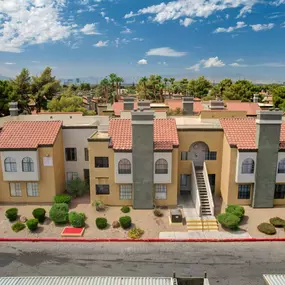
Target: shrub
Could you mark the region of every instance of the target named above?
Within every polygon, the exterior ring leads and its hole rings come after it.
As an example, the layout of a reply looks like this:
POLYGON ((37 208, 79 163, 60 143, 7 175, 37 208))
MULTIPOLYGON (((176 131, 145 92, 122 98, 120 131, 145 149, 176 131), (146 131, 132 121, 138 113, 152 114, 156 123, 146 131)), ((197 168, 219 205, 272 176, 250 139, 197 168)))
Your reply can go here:
POLYGON ((16 220, 17 220, 18 214, 18 209, 16 208, 12 208, 8 209, 5 213, 6 218, 7 217, 10 222, 12 222, 16 220))
POLYGON ((43 223, 45 219, 46 210, 42 208, 37 208, 33 210, 32 214, 34 218, 38 220, 39 223, 43 223))
POLYGON ((107 226, 108 225, 107 220, 106 218, 100 218, 100 217, 96 219, 96 225, 98 229, 105 229, 107 226))
POLYGON ((265 234, 270 235, 274 235, 276 233, 276 229, 275 228, 272 224, 268 223, 260 223, 262 224, 258 225, 258 227, 257 227, 259 231, 265 234))
POLYGON ((55 196, 54 197, 54 203, 62 203, 69 204, 71 202, 72 198, 72 196, 67 194, 59 194, 55 196))
POLYGON ((159 209, 157 208, 153 210, 154 215, 157 217, 162 217, 163 215, 162 211, 159 209))
POLYGON ((275 218, 271 218, 270 221, 271 224, 276 227, 285 227, 285 220, 282 219, 278 217, 273 217, 275 218))
POLYGON ((100 212, 100 211, 104 211, 105 210, 105 206, 103 202, 98 200, 94 202, 96 203, 95 204, 96 210, 100 212))
POLYGON ((239 221, 240 223, 240 218, 237 216, 233 214, 229 213, 218 214, 217 218, 220 224, 227 228, 232 229, 237 229, 238 227, 239 221))
POLYGON ((76 228, 81 228, 85 226, 85 217, 84 213, 78 213, 73 211, 69 213, 69 221, 72 226, 76 228))
POLYGON ((129 229, 128 236, 129 237, 133 239, 137 239, 141 238, 141 237, 144 233, 144 231, 142 229, 138 228, 134 228, 130 230, 129 229))
POLYGON ((245 212, 244 207, 236 205, 230 205, 225 209, 226 213, 235 215, 241 219, 244 215, 245 212))
POLYGON ((11 227, 14 232, 18 232, 22 230, 26 227, 25 224, 24 224, 20 222, 16 222, 16 223, 11 226, 13 227, 11 227))
POLYGON ((132 223, 131 218, 130 216, 122 216, 124 217, 120 217, 119 221, 121 226, 123 229, 127 229, 130 228, 132 223))
POLYGON ((57 203, 59 204, 54 204, 51 208, 49 214, 51 220, 56 224, 63 224, 67 223, 68 219, 68 205, 64 203, 57 203))
POLYGON ((30 231, 35 231, 38 227, 38 221, 39 223, 38 219, 29 219, 26 223, 26 224, 30 231))
POLYGON ((129 213, 130 211, 130 207, 126 206, 124 206, 121 208, 121 212, 125 213, 129 213))
POLYGON ((78 197, 82 196, 87 193, 88 193, 89 189, 88 185, 82 180, 78 178, 77 179, 69 181, 67 185, 67 192, 74 197, 78 197))

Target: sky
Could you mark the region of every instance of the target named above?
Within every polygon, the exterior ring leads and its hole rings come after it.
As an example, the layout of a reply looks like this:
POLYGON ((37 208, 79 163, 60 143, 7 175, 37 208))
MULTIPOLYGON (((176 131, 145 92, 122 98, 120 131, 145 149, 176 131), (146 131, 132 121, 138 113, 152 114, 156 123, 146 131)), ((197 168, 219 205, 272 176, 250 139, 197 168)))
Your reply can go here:
POLYGON ((113 72, 124 78, 126 82, 136 81, 141 77, 159 73, 162 77, 193 78, 203 75, 216 82, 224 78, 231 78, 235 80, 246 78, 255 82, 285 82, 285 0, 164 0, 84 0, 0 0, 0 75, 13 77, 20 72, 23 67, 28 68, 32 74, 38 74, 47 66, 52 67, 55 75, 59 78, 82 78, 93 77, 99 79, 113 72))

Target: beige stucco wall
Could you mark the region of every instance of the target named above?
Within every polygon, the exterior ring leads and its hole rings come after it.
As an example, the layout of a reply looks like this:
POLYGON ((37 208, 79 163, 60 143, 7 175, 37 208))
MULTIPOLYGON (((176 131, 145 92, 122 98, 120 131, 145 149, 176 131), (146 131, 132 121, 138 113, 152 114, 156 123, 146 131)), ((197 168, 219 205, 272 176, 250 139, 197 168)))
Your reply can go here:
POLYGON ((200 118, 203 119, 212 119, 227 118, 247 117, 247 111, 236 111, 218 110, 216 111, 212 110, 202 110, 200 113, 200 118))
MULTIPOLYGON (((221 171, 222 158, 223 148, 223 131, 188 130, 184 131, 178 130, 179 142, 180 143, 179 150, 178 159, 179 163, 178 172, 178 180, 180 179, 180 174, 192 174, 192 161, 190 160, 185 161, 181 159, 181 152, 188 152, 190 147, 193 143, 201 141, 206 143, 211 151, 217 152, 217 159, 212 161, 208 160, 206 162, 207 170, 208 174, 216 174, 215 181, 215 195, 220 195, 221 171)), ((178 186, 181 183, 178 181, 178 186)))

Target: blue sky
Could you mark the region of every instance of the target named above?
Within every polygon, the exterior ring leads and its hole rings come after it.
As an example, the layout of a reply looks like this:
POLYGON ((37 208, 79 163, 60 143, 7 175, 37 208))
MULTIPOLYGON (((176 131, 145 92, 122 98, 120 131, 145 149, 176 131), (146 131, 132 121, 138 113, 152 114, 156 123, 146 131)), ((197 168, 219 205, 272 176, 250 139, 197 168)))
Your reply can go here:
POLYGON ((53 66, 54 74, 61 78, 92 77, 101 78, 113 72, 125 78, 127 82, 155 73, 179 79, 183 77, 192 78, 204 75, 211 80, 216 81, 229 76, 235 80, 245 78, 258 82, 285 82, 285 0, 175 0, 162 2, 162 0, 32 0, 1 0, 0 5, 0 74, 11 77, 15 76, 23 67, 29 68, 32 74, 38 74, 46 66, 53 66))

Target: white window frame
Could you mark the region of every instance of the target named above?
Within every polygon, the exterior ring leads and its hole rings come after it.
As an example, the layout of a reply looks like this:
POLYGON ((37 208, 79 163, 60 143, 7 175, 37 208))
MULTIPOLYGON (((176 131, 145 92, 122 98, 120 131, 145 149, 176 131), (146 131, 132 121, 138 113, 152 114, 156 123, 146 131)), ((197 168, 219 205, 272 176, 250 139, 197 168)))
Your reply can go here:
POLYGON ((278 174, 284 174, 285 172, 285 158, 283 159, 281 159, 278 164, 278 174))
POLYGON ((5 157, 4 164, 5 172, 17 172, 17 166, 16 159, 15 159, 12 157, 7 157, 6 159, 5 157))
POLYGON ((254 174, 255 168, 255 161, 251 158, 247 158, 243 160, 241 166, 241 174, 254 174))
POLYGON ((123 184, 125 185, 120 185, 120 200, 132 200, 132 184, 123 184))
POLYGON ((36 182, 28 182, 26 186, 27 194, 27 196, 32 197, 38 197, 39 195, 38 183, 36 182))
POLYGON ((67 181, 72 181, 78 179, 79 176, 77 172, 67 172, 66 175, 67 181))
POLYGON ((28 157, 24 157, 22 160, 22 172, 34 172, 34 163, 32 159, 33 158, 28 157))
POLYGON ((160 158, 156 160, 155 165, 155 174, 168 174, 168 164, 167 160, 163 158, 160 158))
POLYGON ((22 193, 21 184, 22 183, 13 182, 9 183, 10 195, 12 197, 22 197, 22 193))
POLYGON ((167 185, 161 184, 155 184, 155 200, 166 200, 167 198, 167 185))
POLYGON ((132 170, 131 172, 131 162, 127 159, 124 158, 122 159, 118 162, 118 174, 131 174, 132 170))

